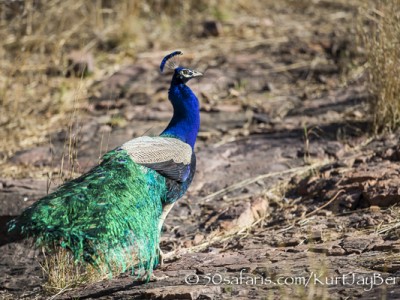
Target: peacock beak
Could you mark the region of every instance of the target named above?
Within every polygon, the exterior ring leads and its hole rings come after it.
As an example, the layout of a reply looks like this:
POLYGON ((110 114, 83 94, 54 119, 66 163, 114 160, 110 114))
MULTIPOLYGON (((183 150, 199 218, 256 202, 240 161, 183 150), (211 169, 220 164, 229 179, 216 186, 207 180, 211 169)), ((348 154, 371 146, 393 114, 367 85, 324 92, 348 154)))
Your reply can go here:
POLYGON ((200 72, 195 70, 192 70, 193 74, 192 73, 192 77, 198 77, 203 76, 203 73, 200 72))

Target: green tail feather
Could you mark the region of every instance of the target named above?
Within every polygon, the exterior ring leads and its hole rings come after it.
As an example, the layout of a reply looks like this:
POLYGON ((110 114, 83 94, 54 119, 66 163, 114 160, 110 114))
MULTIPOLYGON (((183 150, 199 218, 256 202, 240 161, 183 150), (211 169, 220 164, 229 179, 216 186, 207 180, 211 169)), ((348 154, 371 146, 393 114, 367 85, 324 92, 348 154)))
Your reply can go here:
POLYGON ((38 245, 45 246, 49 251, 57 245, 72 251, 75 261, 89 263, 96 267, 103 265, 113 266, 118 266, 122 271, 133 264, 126 259, 133 250, 139 267, 151 272, 157 261, 157 249, 159 242, 158 222, 162 211, 161 199, 165 197, 166 189, 165 179, 155 171, 143 167, 133 162, 125 150, 118 149, 108 152, 103 158, 102 163, 80 177, 64 184, 55 192, 43 198, 22 213, 20 217, 11 224, 11 230, 20 230, 23 234, 35 237, 38 245))

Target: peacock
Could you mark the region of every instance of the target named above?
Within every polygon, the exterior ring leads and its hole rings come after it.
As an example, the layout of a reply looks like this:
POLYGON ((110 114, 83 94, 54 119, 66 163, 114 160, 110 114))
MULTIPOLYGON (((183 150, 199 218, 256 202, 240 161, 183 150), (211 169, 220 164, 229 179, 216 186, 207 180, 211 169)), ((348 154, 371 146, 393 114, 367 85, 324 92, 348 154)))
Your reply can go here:
POLYGON ((54 192, 42 198, 29 207, 18 217, 10 222, 9 230, 34 239, 36 245, 51 253, 59 249, 67 251, 73 258, 74 264, 91 265, 99 271, 110 274, 116 269, 122 272, 134 268, 145 271, 149 275, 160 262, 159 242, 162 226, 169 212, 178 199, 182 197, 193 180, 196 168, 196 159, 194 148, 200 125, 199 102, 192 90, 186 85, 189 80, 204 75, 200 72, 180 66, 174 60, 182 51, 174 51, 163 58, 160 67, 161 74, 167 66, 174 71, 168 93, 168 97, 173 107, 173 116, 165 130, 158 136, 141 136, 131 140, 104 155, 101 162, 85 174, 62 185, 54 192))

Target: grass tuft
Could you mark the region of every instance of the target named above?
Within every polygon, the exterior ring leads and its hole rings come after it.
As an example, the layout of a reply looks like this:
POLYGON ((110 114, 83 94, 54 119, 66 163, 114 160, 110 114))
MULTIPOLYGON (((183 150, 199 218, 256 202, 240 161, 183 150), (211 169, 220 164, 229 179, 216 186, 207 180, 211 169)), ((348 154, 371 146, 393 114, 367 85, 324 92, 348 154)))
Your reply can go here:
POLYGON ((75 263, 72 254, 68 251, 60 247, 58 250, 51 254, 46 254, 43 250, 44 258, 42 265, 42 270, 47 282, 42 286, 46 292, 50 294, 56 294, 64 292, 89 283, 100 281, 104 279, 102 275, 90 265, 86 266, 75 263))
MULTIPOLYGON (((124 270, 120 265, 112 264, 105 264, 95 267, 90 264, 77 262, 75 261, 71 252, 61 247, 58 247, 51 252, 42 251, 44 258, 41 267, 46 281, 43 287, 48 294, 55 295, 63 293, 81 286, 83 286, 101 281, 118 275, 128 270, 135 270, 134 268, 138 262, 133 253, 129 251, 125 252, 126 257, 125 261, 130 261, 132 264, 125 266, 124 270)), ((138 274, 137 278, 140 278, 140 276, 145 274, 138 274)))
POLYGON ((385 0, 376 2, 375 7, 369 6, 365 13, 368 26, 364 26, 362 30, 362 39, 366 52, 369 86, 369 90, 372 96, 371 109, 371 113, 373 116, 373 126, 376 133, 383 131, 392 131, 396 129, 400 126, 400 0, 385 0))

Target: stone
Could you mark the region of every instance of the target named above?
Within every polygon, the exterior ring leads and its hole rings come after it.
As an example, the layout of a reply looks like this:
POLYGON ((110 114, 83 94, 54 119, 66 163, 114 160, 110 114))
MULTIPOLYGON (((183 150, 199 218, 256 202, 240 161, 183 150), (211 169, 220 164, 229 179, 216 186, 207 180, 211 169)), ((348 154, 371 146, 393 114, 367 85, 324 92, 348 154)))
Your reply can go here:
POLYGON ((78 77, 85 77, 90 74, 94 72, 94 59, 92 54, 81 51, 72 51, 67 57, 67 67, 66 76, 69 77, 73 76, 78 77))
POLYGON ((218 21, 214 20, 208 20, 203 23, 203 29, 202 36, 205 37, 209 37, 211 36, 216 37, 221 35, 222 31, 222 27, 220 23, 218 21))
POLYGON ((52 159, 51 147, 47 146, 40 146, 42 147, 31 148, 33 149, 24 150, 17 152, 10 160, 12 163, 24 165, 33 165, 39 167, 49 165, 51 164, 53 157, 52 159))

